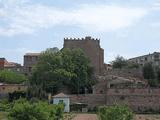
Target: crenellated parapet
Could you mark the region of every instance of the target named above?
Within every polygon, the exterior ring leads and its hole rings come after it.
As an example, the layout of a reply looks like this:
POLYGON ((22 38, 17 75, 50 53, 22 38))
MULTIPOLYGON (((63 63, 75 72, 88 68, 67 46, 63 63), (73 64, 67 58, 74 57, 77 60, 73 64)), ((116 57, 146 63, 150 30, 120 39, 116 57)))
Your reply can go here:
POLYGON ((91 64, 94 68, 94 70, 95 74, 99 74, 103 73, 104 67, 104 52, 102 48, 100 46, 100 39, 89 37, 91 36, 88 36, 84 38, 64 38, 64 48, 79 48, 83 49, 88 58, 90 59, 91 63, 91 64))
POLYGON ((67 38, 69 37, 63 39, 65 40, 68 41, 66 40, 71 41, 77 41, 88 40, 99 41, 101 40, 97 38, 93 38, 89 36, 88 36, 84 38, 67 38))

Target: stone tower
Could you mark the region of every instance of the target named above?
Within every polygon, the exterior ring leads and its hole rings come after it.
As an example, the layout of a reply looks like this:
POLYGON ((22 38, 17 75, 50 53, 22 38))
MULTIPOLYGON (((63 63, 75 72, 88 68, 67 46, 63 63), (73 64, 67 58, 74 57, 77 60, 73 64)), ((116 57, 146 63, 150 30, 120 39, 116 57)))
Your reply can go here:
POLYGON ((100 41, 101 40, 92 38, 89 36, 87 37, 79 39, 81 38, 64 38, 64 48, 79 48, 83 49, 86 54, 89 58, 94 68, 94 73, 97 75, 99 75, 103 73, 104 69, 104 51, 100 46, 100 41))

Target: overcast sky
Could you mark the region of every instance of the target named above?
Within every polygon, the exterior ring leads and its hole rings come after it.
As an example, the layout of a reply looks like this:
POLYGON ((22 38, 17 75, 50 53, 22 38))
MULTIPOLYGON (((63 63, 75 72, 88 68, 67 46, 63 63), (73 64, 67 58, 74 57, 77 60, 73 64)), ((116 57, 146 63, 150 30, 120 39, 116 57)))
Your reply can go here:
POLYGON ((62 48, 63 44, 63 37, 74 37, 79 38, 87 36, 90 36, 101 39, 101 46, 105 51, 105 61, 106 63, 114 59, 115 56, 120 55, 129 58, 145 54, 151 53, 155 51, 160 51, 160 0, 0 0, 0 57, 5 57, 9 61, 23 63, 23 55, 27 52, 39 52, 44 50, 50 47, 55 47, 62 48))

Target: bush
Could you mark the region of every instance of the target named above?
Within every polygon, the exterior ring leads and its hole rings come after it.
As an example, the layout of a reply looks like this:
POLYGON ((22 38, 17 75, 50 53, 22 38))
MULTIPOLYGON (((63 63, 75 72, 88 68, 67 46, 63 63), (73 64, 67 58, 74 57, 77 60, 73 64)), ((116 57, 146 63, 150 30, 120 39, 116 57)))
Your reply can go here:
POLYGON ((27 81, 28 80, 26 76, 22 74, 11 71, 6 70, 2 70, 1 72, 0 70, 0 82, 10 84, 20 84, 27 81))
POLYGON ((13 93, 9 93, 9 99, 8 97, 9 102, 11 102, 15 100, 17 100, 21 98, 25 98, 26 96, 26 92, 20 91, 14 91, 13 93))
POLYGON ((70 107, 71 111, 77 112, 81 112, 82 110, 82 108, 85 108, 89 105, 82 103, 77 103, 75 104, 71 104, 70 107))
POLYGON ((60 104, 61 105, 50 105, 46 102, 38 101, 40 102, 32 103, 24 99, 21 99, 16 101, 15 102, 12 109, 9 111, 9 115, 8 116, 9 120, 59 120, 63 118, 63 114, 64 106, 60 104))
POLYGON ((99 110, 99 114, 100 120, 133 120, 133 114, 131 110, 126 106, 122 106, 116 105, 115 106, 105 107, 100 107, 99 110))
POLYGON ((0 100, 0 111, 5 112, 11 111, 9 110, 13 107, 13 103, 9 103, 9 101, 5 99, 4 100, 0 100))

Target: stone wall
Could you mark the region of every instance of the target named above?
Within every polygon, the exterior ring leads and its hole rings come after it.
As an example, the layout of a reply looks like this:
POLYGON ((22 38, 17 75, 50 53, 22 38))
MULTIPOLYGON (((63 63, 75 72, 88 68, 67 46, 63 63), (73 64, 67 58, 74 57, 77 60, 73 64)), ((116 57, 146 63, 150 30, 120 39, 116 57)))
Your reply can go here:
POLYGON ((111 69, 113 70, 106 71, 105 74, 108 75, 112 75, 121 77, 130 78, 128 77, 134 78, 145 79, 143 77, 143 73, 141 69, 111 69))
POLYGON ((90 37, 86 37, 81 39, 77 38, 79 39, 73 38, 64 38, 64 48, 81 48, 83 51, 84 49, 84 51, 89 58, 91 62, 92 66, 93 65, 95 72, 95 74, 102 74, 104 70, 104 51, 100 46, 100 41, 99 39, 95 39, 90 37))
POLYGON ((26 91, 28 87, 26 85, 16 84, 2 84, 4 85, 0 85, 0 94, 6 94, 11 93, 15 91, 26 91))
POLYGON ((23 64, 24 68, 23 66, 23 71, 25 75, 31 75, 32 69, 34 65, 38 62, 38 59, 40 55, 40 53, 26 53, 24 56, 24 66, 23 64))
POLYGON ((78 95, 80 96, 74 95, 70 95, 71 101, 71 103, 79 102, 86 103, 92 108, 96 106, 108 105, 108 106, 116 104, 126 104, 131 107, 134 111, 143 112, 147 111, 148 110, 160 110, 160 89, 151 89, 147 88, 145 89, 108 89, 106 92, 106 94, 94 94, 78 95))
POLYGON ((105 105, 106 101, 106 96, 103 94, 86 94, 84 95, 70 95, 71 104, 76 103, 84 103, 88 104, 88 107, 91 108, 95 107, 96 106, 100 106, 105 105))

